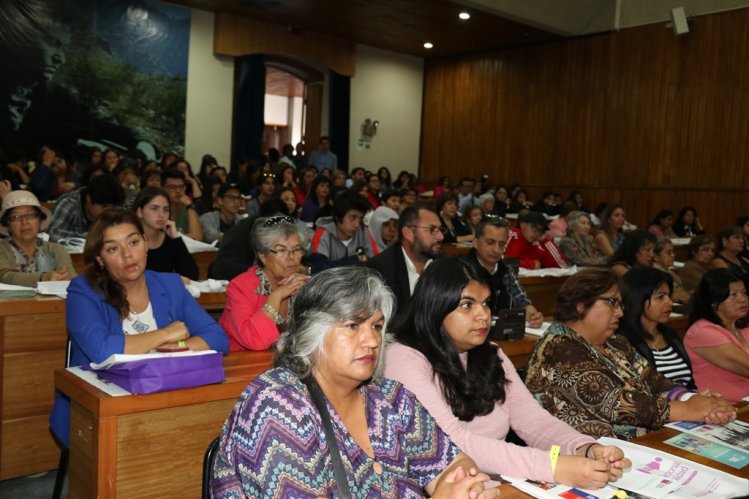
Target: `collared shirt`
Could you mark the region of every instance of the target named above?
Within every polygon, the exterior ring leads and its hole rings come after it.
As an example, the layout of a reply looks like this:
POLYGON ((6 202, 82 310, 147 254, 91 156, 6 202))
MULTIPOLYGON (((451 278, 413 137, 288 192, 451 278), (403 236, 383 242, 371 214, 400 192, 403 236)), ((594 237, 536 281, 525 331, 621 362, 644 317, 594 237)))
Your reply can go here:
MULTIPOLYGON (((31 273, 40 272, 38 263, 45 255, 42 250, 42 244, 41 240, 37 238, 34 252, 32 256, 30 257, 20 248, 12 238, 9 238, 9 243, 13 253, 18 271, 26 273, 31 273)), ((51 269, 44 269, 45 272, 51 269)), ((54 255, 51 256, 54 260, 54 255)))
POLYGON ((90 223, 84 212, 82 200, 82 193, 84 188, 80 188, 65 195, 59 199, 55 206, 53 213, 52 220, 47 230, 52 242, 57 242, 62 239, 77 238, 85 238, 90 226, 90 223))
MULTIPOLYGON (((407 270, 409 282, 409 294, 412 296, 417 282, 421 274, 418 273, 414 264, 410 259, 408 255, 403 247, 400 248, 403 254, 407 270)), ((434 260, 430 259, 424 264, 424 270, 434 260)))

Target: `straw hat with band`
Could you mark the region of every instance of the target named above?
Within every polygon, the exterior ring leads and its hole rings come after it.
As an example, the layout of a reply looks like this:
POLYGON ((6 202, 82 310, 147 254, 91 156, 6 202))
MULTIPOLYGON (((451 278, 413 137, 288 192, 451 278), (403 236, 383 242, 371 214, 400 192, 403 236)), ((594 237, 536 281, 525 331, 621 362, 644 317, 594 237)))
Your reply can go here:
POLYGON ((2 210, 0 210, 0 234, 9 236, 7 216, 8 212, 14 208, 28 206, 33 207, 39 211, 42 219, 40 226, 40 232, 44 231, 51 222, 52 215, 49 209, 41 205, 36 196, 31 192, 23 190, 17 190, 9 193, 2 199, 2 210))

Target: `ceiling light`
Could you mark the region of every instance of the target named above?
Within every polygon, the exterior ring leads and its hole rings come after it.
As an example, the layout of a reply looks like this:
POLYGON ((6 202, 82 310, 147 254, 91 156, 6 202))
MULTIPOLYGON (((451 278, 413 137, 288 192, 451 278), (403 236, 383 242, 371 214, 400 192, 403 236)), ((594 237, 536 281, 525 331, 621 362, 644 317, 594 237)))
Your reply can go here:
POLYGON ((433 48, 433 44, 430 42, 425 42, 423 45, 425 49, 431 49, 433 48))
POLYGON ((470 13, 466 12, 467 11, 463 11, 459 13, 459 18, 462 20, 466 20, 470 19, 471 16, 470 13))

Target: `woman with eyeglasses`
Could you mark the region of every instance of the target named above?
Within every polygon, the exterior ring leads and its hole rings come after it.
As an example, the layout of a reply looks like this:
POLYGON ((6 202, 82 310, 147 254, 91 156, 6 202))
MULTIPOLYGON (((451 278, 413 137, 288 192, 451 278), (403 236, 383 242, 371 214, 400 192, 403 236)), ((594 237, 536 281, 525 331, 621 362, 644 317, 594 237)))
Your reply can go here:
POLYGON ((229 336, 230 350, 264 350, 269 348, 277 341, 284 326, 293 297, 308 280, 306 269, 300 263, 308 244, 307 230, 305 225, 293 217, 280 215, 256 219, 251 236, 251 243, 257 255, 257 264, 232 280, 227 288, 225 308, 219 322, 229 336))
POLYGON ((573 211, 570 215, 567 222, 567 235, 561 238, 559 245, 560 250, 571 264, 585 267, 592 266, 605 266, 608 262, 608 258, 597 249, 590 234, 592 226, 589 215, 582 211, 573 211))
POLYGON ((76 274, 69 254, 62 245, 44 241, 38 237, 40 231, 44 230, 51 220, 51 213, 41 205, 35 195, 28 191, 19 190, 8 193, 2 200, 2 211, 0 211, 0 233, 10 237, 0 240, 0 283, 34 287, 40 281, 59 281, 72 279, 76 274))
POLYGON ((723 425, 736 417, 735 408, 717 393, 708 391, 697 394, 660 374, 654 365, 638 354, 626 338, 615 334, 623 313, 619 281, 612 271, 604 269, 585 269, 568 278, 558 292, 555 320, 538 342, 528 363, 527 387, 546 410, 582 433, 596 437, 605 436, 629 440, 655 430, 672 421, 692 421, 723 425))
POLYGON ((726 269, 711 269, 705 273, 693 297, 689 328, 684 339, 685 346, 692 363, 695 381, 699 389, 719 390, 729 401, 739 401, 749 394, 749 329, 747 322, 747 313, 749 313, 749 301, 744 281, 726 269))
POLYGON ((165 171, 163 175, 162 183, 169 196, 170 206, 170 220, 174 221, 177 231, 197 241, 202 241, 203 235, 202 229, 197 211, 194 206, 191 199, 185 194, 186 186, 186 182, 184 173, 174 167, 165 171))

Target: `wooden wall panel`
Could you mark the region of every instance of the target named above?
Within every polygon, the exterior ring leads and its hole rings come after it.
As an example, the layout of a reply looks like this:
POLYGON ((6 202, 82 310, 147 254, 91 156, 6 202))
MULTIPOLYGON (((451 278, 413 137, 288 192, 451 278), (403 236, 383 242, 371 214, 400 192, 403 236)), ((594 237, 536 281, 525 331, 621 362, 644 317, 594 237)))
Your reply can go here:
POLYGON ((598 201, 620 201, 627 207, 630 221, 644 226, 659 209, 695 204, 705 225, 713 231, 749 210, 746 200, 749 189, 746 167, 749 155, 749 66, 745 62, 749 53, 749 9, 696 18, 690 34, 677 38, 661 24, 527 48, 502 51, 462 58, 430 60, 426 65, 420 177, 428 185, 444 174, 454 179, 466 173, 477 177, 487 172, 493 182, 521 182, 534 199, 547 189, 563 192, 581 189, 591 210, 598 201))

